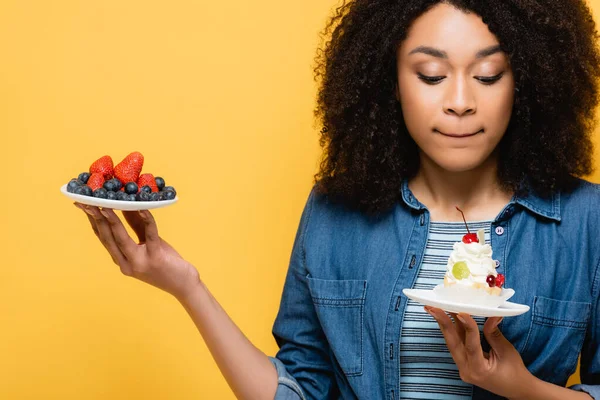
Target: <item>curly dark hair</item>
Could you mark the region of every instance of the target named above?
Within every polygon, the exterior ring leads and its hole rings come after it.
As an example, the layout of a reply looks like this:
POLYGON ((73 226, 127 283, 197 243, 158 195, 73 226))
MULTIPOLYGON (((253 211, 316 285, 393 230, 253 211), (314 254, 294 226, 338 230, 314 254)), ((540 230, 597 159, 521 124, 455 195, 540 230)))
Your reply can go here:
POLYGON ((396 50, 405 37, 412 21, 438 3, 447 3, 462 11, 478 14, 499 41, 502 48, 509 57, 515 80, 515 97, 512 116, 505 134, 499 145, 498 179, 505 187, 518 193, 533 190, 542 196, 571 187, 575 178, 592 173, 592 142, 590 138, 596 123, 594 114, 598 101, 598 79, 600 75, 600 55, 597 45, 598 35, 591 11, 583 0, 354 0, 344 2, 329 20, 321 36, 324 44, 317 52, 315 74, 319 87, 315 116, 321 129, 320 142, 323 152, 319 172, 314 176, 317 192, 368 214, 380 214, 391 209, 400 197, 402 180, 413 178, 419 167, 418 147, 408 133, 395 92, 397 81, 396 50))

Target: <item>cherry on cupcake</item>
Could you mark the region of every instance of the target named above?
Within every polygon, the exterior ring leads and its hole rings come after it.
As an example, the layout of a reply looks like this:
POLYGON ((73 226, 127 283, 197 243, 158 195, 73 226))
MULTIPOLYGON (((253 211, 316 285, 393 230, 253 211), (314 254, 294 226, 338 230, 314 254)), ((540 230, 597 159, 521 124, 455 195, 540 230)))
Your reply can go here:
POLYGON ((464 222, 467 229, 468 233, 463 236, 462 241, 464 243, 479 243, 479 240, 476 233, 471 233, 469 229, 463 212, 460 208, 456 206, 456 208, 461 214, 464 222))

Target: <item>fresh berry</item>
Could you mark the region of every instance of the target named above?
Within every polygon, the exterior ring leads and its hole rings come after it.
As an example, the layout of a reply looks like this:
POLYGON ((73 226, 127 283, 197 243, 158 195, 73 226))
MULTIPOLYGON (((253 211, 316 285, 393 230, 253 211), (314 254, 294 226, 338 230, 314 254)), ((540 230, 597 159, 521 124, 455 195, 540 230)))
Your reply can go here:
POLYGON ((156 185, 159 191, 162 191, 165 186, 165 180, 161 177, 155 177, 155 179, 156 185))
POLYGON ((473 233, 470 233, 464 214, 462 210, 456 206, 456 208, 461 214, 466 227, 468 233, 463 236, 462 241, 462 242, 467 243, 478 243, 479 241, 477 234, 473 233))
POLYGON ((110 180, 113 176, 113 161, 111 157, 107 155, 100 158, 91 164, 89 172, 92 174, 96 173, 100 173, 103 175, 105 180, 110 180))
POLYGON ((505 276, 502 274, 498 273, 496 277, 496 287, 497 287, 501 288, 504 284, 505 280, 505 276))
POLYGON ((128 193, 127 195, 124 191, 120 191, 116 193, 116 199, 122 201, 126 201, 127 199, 128 193))
POLYGON ((138 185, 134 182, 128 182, 125 186, 124 184, 125 193, 129 194, 133 194, 135 195, 138 191, 138 185))
POLYGON ((82 172, 78 177, 78 180, 82 182, 84 184, 86 184, 90 176, 90 173, 86 172, 82 172))
POLYGON ((150 192, 148 192, 144 190, 140 190, 136 197, 136 200, 139 201, 150 201, 150 192))
POLYGON ((488 275, 486 279, 487 284, 488 282, 489 287, 495 287, 496 283, 496 278, 492 275, 488 275))
POLYGON ((112 200, 117 200, 117 193, 116 193, 113 191, 107 191, 107 199, 112 200))
POLYGON ((151 188, 151 192, 158 192, 159 190, 156 183, 154 176, 152 174, 146 173, 148 174, 142 174, 138 179, 137 183, 139 188, 141 188, 144 186, 148 186, 151 188))
POLYGON ((150 186, 146 185, 139 187, 139 191, 144 191, 150 194, 151 192, 152 194, 152 188, 150 186))
POLYGON ((463 236, 462 241, 464 243, 477 243, 480 241, 475 233, 468 233, 463 236))
POLYGON ((144 163, 144 158, 142 154, 138 152, 133 152, 128 155, 118 164, 114 168, 114 176, 118 178, 123 184, 130 182, 137 182, 144 163))
POLYGON ((77 187, 74 192, 74 194, 82 195, 87 196, 92 196, 93 192, 91 188, 90 187, 86 185, 82 185, 82 186, 77 187))
POLYGON ((467 265, 464 261, 459 261, 454 264, 454 265, 452 269, 452 273, 457 280, 467 279, 470 275, 470 271, 467 265))
POLYGON ((160 196, 158 192, 155 192, 150 194, 150 201, 158 201, 160 200, 160 196))
POLYGON ((175 194, 177 193, 174 187, 170 186, 165 186, 163 190, 166 191, 170 191, 174 193, 175 194))
POLYGON ((73 193, 77 187, 81 186, 83 184, 77 179, 72 179, 67 185, 67 192, 73 193))
POLYGON ((115 182, 119 182, 119 186, 120 185, 120 181, 113 179, 109 179, 111 180, 106 181, 103 186, 107 191, 114 192, 118 191, 119 189, 116 184, 115 182))
POLYGON ((107 190, 102 187, 93 191, 93 197, 106 199, 107 197, 107 190))
POLYGON ((114 178, 109 181, 112 181, 114 185, 114 189, 113 191, 117 192, 117 191, 121 190, 123 186, 121 182, 116 178, 114 178))
POLYGON ((136 195, 134 194, 128 194, 125 196, 127 196, 126 200, 129 201, 136 201, 136 195))
POLYGON ((175 192, 171 191, 161 191, 160 193, 159 191, 160 200, 171 200, 175 199, 176 195, 175 192))
POLYGON ((104 176, 100 173, 93 173, 90 177, 87 183, 88 186, 94 191, 97 189, 102 188, 105 181, 104 176))

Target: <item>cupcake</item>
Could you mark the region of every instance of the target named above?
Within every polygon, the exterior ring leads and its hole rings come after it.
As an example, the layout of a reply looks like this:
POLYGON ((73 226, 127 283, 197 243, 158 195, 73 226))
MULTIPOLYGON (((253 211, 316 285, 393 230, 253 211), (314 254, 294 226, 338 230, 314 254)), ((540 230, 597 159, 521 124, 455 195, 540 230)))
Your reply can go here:
POLYGON ((447 262, 447 266, 443 285, 435 286, 434 291, 439 298, 449 301, 492 307, 498 307, 514 294, 513 289, 503 289, 504 281, 504 276, 496 271, 496 262, 492 258, 492 249, 490 245, 485 243, 484 230, 480 230, 475 234, 470 232, 467 225, 468 233, 462 237, 462 241, 454 243, 452 251, 447 262))

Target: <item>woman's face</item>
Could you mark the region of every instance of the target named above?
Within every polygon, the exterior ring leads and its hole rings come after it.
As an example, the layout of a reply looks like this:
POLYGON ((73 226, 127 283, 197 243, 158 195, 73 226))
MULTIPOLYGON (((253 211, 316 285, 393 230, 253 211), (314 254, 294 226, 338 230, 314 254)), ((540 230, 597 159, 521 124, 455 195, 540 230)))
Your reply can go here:
POLYGON ((514 80, 507 55, 499 49, 499 42, 478 15, 465 13, 449 5, 440 3, 415 20, 397 52, 398 78, 398 96, 408 131, 421 150, 421 157, 426 158, 447 171, 458 172, 471 170, 488 160, 505 132, 510 120, 514 97, 514 80))

